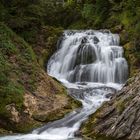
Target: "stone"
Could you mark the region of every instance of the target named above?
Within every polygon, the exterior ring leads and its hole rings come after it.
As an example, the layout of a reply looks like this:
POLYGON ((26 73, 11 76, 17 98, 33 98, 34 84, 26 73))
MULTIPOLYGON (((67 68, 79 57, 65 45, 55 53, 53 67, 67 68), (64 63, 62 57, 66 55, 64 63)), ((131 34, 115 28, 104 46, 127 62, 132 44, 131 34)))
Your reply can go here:
POLYGON ((82 134, 91 138, 95 137, 97 135, 103 135, 113 137, 116 139, 126 139, 135 140, 140 139, 140 71, 137 75, 132 77, 131 79, 127 80, 132 82, 127 83, 122 90, 115 94, 110 101, 106 103, 98 110, 92 115, 90 117, 88 121, 82 126, 81 130, 82 134))
POLYGON ((98 44, 99 40, 95 35, 94 40, 94 44, 98 44))
POLYGON ((10 104, 6 106, 7 111, 10 113, 11 119, 10 117, 11 121, 12 121, 16 123, 19 123, 20 120, 19 113, 17 110, 15 106, 15 104, 10 104))

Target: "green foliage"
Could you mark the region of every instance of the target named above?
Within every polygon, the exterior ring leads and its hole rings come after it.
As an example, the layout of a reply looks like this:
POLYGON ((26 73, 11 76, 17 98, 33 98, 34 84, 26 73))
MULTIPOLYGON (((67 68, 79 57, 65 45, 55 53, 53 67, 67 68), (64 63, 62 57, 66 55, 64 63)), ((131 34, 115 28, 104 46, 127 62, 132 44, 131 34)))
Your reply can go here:
POLYGON ((10 74, 12 66, 10 64, 4 57, 2 53, 0 53, 0 68, 1 66, 0 73, 0 116, 2 117, 6 117, 8 112, 7 113, 6 106, 7 105, 13 103, 15 103, 17 108, 20 109, 22 107, 23 101, 23 91, 24 91, 22 87, 21 86, 21 85, 16 84, 11 81, 10 78, 10 74))
POLYGON ((82 20, 78 21, 72 24, 67 28, 72 29, 78 30, 79 28, 79 30, 82 29, 88 29, 87 23, 85 21, 82 20))
POLYGON ((37 55, 37 60, 40 65, 42 68, 46 67, 46 63, 47 61, 54 52, 56 49, 57 42, 59 38, 62 34, 63 32, 63 28, 60 27, 58 28, 55 27, 55 28, 51 26, 43 26, 38 33, 36 39, 32 41, 33 46, 34 46, 33 48, 34 50, 37 55), (39 45, 39 51, 38 48, 38 43, 39 45))
POLYGON ((77 3, 76 2, 75 0, 67 0, 67 3, 65 5, 69 6, 77 3))
MULTIPOLYGON (((65 28, 67 28, 75 24, 82 21, 81 28, 83 28, 83 24, 86 24, 87 27, 94 28, 104 28, 112 26, 117 23, 119 23, 123 24, 126 28, 130 28, 130 26, 135 29, 137 30, 138 29, 134 27, 138 22, 140 18, 140 7, 140 2, 137 0, 124 0, 120 1, 116 0, 96 0, 98 1, 92 0, 87 0, 79 2, 78 2, 74 0, 66 0, 64 4, 57 4, 57 0, 48 0, 50 1, 37 0, 31 1, 33 0, 27 1, 28 0, 23 1, 17 0, 6 1, 2 0, 0 4, 0 19, 6 23, 29 42, 33 40, 37 34, 38 30, 43 25, 58 26, 56 27, 61 26, 65 28)), ((79 24, 78 29, 80 26, 79 24)))
POLYGON ((24 91, 22 87, 18 86, 13 83, 7 83, 9 84, 0 88, 0 93, 1 97, 0 95, 1 102, 0 102, 2 107, 3 104, 7 105, 13 103, 14 103, 20 107, 22 106, 23 98, 23 91, 24 91))
POLYGON ((106 19, 107 18, 108 18, 111 6, 109 0, 104 0, 106 1, 102 0, 97 0, 95 7, 96 7, 95 12, 95 19, 96 19, 94 24, 96 24, 94 25, 100 28, 103 24, 104 26, 104 23, 106 19))
POLYGON ((84 4, 83 10, 82 13, 83 18, 89 20, 87 19, 91 19, 91 18, 94 14, 94 8, 92 4, 84 4))

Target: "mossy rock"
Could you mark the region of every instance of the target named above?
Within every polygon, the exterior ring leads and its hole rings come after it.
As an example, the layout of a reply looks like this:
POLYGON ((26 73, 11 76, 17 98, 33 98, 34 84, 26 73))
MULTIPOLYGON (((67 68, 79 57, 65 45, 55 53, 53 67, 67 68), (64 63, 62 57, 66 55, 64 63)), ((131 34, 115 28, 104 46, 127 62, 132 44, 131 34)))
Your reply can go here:
POLYGON ((121 114, 125 109, 125 101, 121 100, 117 101, 115 103, 116 108, 118 113, 121 114))
POLYGON ((42 114, 38 115, 40 114, 34 115, 33 114, 33 118, 38 121, 41 122, 45 122, 46 123, 52 121, 58 120, 62 118, 68 113, 69 113, 70 110, 66 110, 66 108, 64 111, 56 110, 56 111, 45 114, 42 114))
POLYGON ((9 131, 2 128, 0 128, 0 133, 1 135, 10 134, 13 132, 11 131, 9 131))
POLYGON ((119 33, 120 37, 120 44, 123 45, 127 44, 130 40, 130 36, 128 32, 126 30, 122 30, 120 34, 119 33))
POLYGON ((130 42, 124 45, 125 56, 128 62, 130 70, 129 69, 130 73, 130 77, 131 77, 136 74, 139 70, 138 71, 139 68, 140 67, 136 65, 139 63, 139 58, 137 56, 137 52, 135 51, 135 47, 133 43, 134 42, 130 42))
POLYGON ((84 136, 82 137, 86 139, 84 140, 118 140, 116 139, 115 138, 103 135, 95 134, 90 134, 90 137, 84 136))
POLYGON ((26 123, 21 123, 16 125, 16 127, 15 132, 20 133, 27 133, 38 127, 42 126, 42 123, 32 120, 29 120, 31 121, 27 121, 26 123))
POLYGON ((64 29, 60 27, 45 26, 41 27, 41 28, 36 35, 36 36, 32 42, 30 42, 33 46, 33 48, 37 56, 37 60, 40 65, 42 68, 46 68, 46 65, 48 60, 56 50, 57 48, 57 42, 61 36, 63 32, 64 29))

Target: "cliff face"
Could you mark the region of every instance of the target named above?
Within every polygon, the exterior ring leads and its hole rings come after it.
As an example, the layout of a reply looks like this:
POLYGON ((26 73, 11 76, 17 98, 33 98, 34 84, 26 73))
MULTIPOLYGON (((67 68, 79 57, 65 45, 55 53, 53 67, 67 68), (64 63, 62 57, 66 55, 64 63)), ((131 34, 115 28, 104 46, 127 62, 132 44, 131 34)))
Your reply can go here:
MULTIPOLYGON (((39 64, 38 61, 38 56, 34 52, 31 46, 18 36, 15 33, 2 23, 0 23, 0 133, 6 133, 7 131, 16 132, 26 132, 49 121, 55 120, 60 118, 77 106, 77 103, 67 96, 66 89, 62 86, 56 81, 49 77, 39 64)), ((49 49, 48 51, 45 47, 44 50, 49 53, 49 49)), ((43 52, 38 52, 41 54, 43 52)), ((39 49, 42 50, 44 49, 39 49)))
POLYGON ((119 139, 119 138, 124 140, 125 138, 128 139, 140 139, 140 91, 140 85, 139 87, 140 79, 140 73, 139 73, 136 75, 129 79, 123 89, 114 97, 109 102, 105 103, 104 104, 99 110, 97 110, 95 114, 91 115, 89 119, 83 126, 81 130, 83 135, 93 138, 100 135, 104 135, 109 137, 113 137, 119 139))

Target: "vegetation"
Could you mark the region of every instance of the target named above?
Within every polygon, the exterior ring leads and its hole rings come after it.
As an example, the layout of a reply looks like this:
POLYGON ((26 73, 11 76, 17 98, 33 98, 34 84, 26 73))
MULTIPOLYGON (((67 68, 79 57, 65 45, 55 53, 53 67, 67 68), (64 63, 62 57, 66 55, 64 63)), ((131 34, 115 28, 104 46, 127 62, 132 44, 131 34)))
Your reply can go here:
MULTIPOLYGON (((26 72, 23 70, 26 69, 27 66, 30 65, 30 61, 33 61, 34 59, 34 54, 32 54, 32 51, 30 47, 21 39, 14 34, 11 30, 7 28, 4 24, 0 23, 0 68, 1 66, 0 73, 0 116, 7 117, 8 113, 5 106, 9 104, 13 104, 14 103, 19 110, 22 108, 23 102, 23 93, 25 92, 25 88, 23 87, 24 83, 20 82, 21 74, 26 72), (21 67, 17 67, 21 64, 19 63, 24 63, 28 65, 24 65, 21 66, 25 69, 21 69, 21 67), (19 53, 20 50, 18 49, 24 49, 23 47, 27 47, 25 49, 22 53, 19 53), (17 43, 19 43, 19 48, 17 48, 17 43)), ((32 75, 33 73, 33 69, 32 71, 31 69, 29 78, 32 79, 33 79, 32 75)), ((29 85, 30 90, 33 90, 33 83, 29 85)), ((27 81, 30 82, 30 81, 31 80, 27 81)))
POLYGON ((55 120, 62 117, 73 109, 79 106, 79 102, 75 102, 71 97, 67 97, 65 88, 60 85, 56 81, 51 79, 41 68, 41 67, 49 56, 50 56, 55 48, 56 42, 58 40, 58 36, 62 33, 61 28, 55 28, 48 26, 43 27, 40 31, 39 37, 43 41, 34 40, 38 41, 32 45, 36 45, 33 51, 32 47, 3 23, 0 23, 0 82, 0 127, 3 129, 0 129, 0 133, 7 133, 7 130, 11 130, 14 132, 21 132, 19 133, 27 132, 36 127, 50 120, 55 120), (50 106, 49 103, 51 100, 52 109, 46 110, 43 107, 43 114, 41 108, 33 108, 36 103, 36 99, 41 107, 41 104, 45 105, 45 99, 48 107, 50 106), (41 115, 38 120, 33 116, 41 114, 47 118, 43 122, 41 119, 41 115), (30 103, 24 100, 29 96, 30 103), (61 102, 62 99, 62 105, 60 104, 60 108, 56 103, 61 102), (40 42, 41 46, 37 46, 40 42), (40 63, 41 59, 44 62, 40 63), (57 110, 55 106, 55 105, 57 105, 57 110), (47 103, 48 99, 50 101, 47 103))

